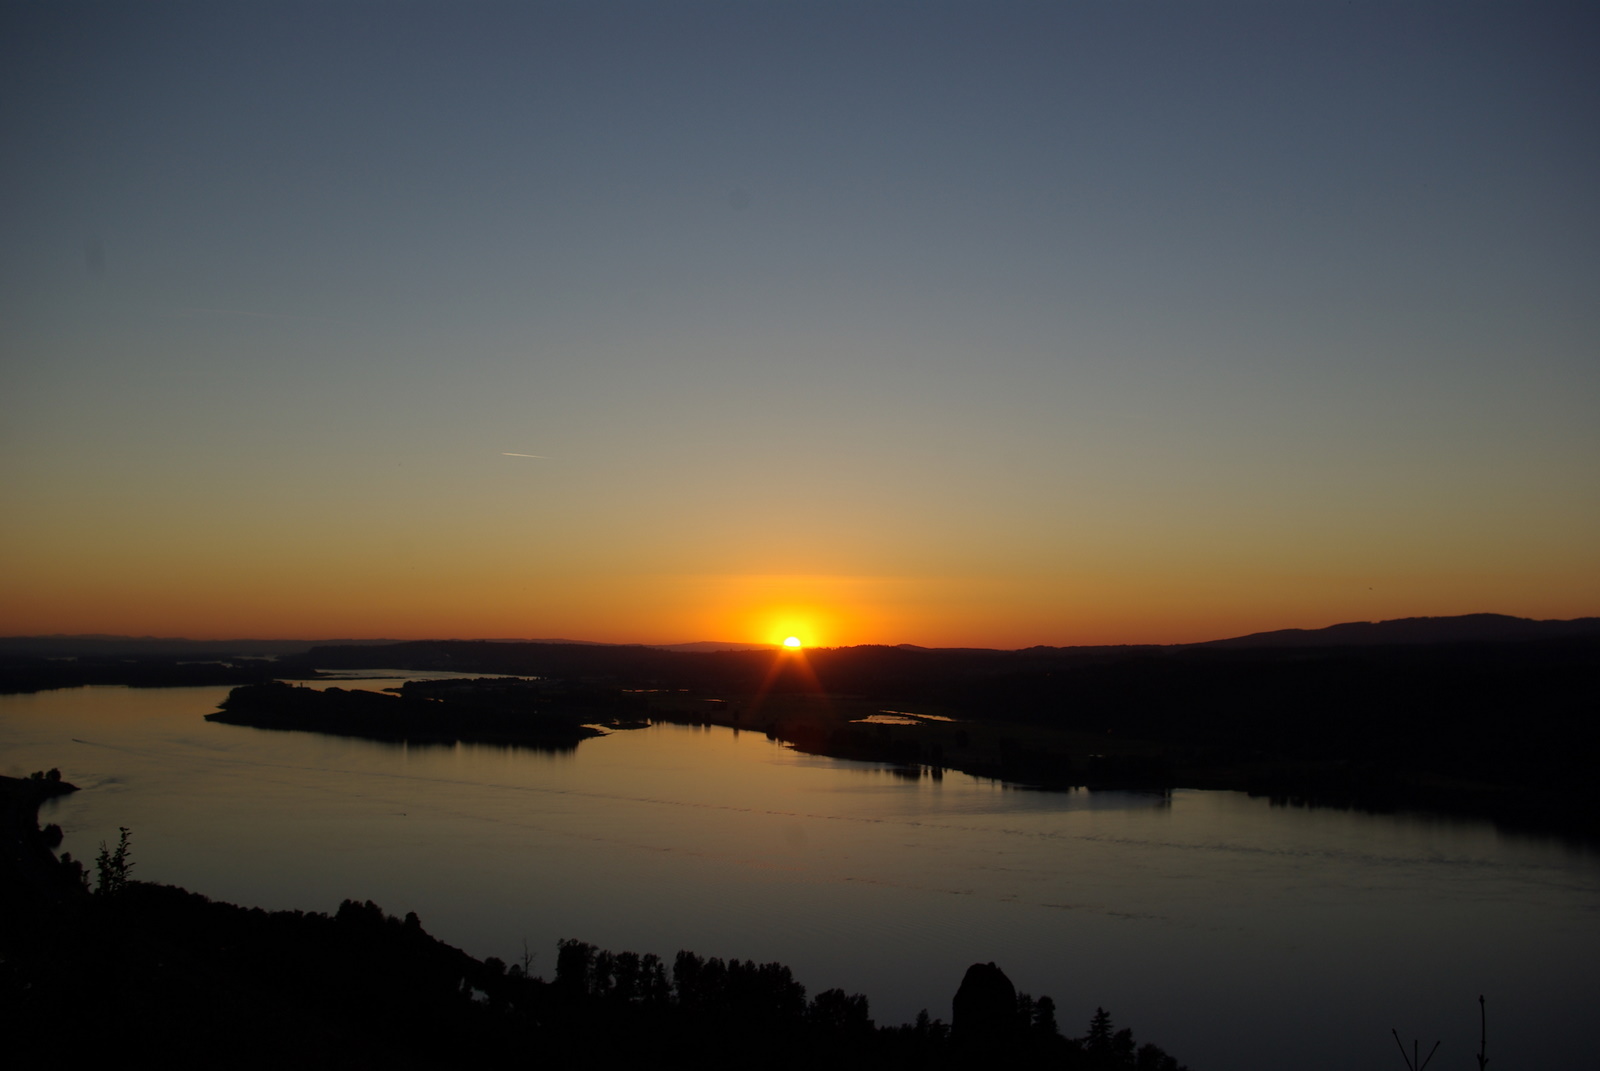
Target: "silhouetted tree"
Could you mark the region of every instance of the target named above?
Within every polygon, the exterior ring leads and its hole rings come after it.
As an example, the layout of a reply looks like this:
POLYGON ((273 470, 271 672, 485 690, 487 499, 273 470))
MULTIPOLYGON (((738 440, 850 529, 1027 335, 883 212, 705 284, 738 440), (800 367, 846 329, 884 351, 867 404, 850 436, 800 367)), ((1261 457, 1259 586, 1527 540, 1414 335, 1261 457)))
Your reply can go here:
POLYGON ((812 1001, 807 1013, 808 1022, 818 1032, 836 1037, 846 1037, 867 1033, 873 1029, 873 1023, 869 1016, 869 1001, 863 994, 848 995, 841 989, 836 988, 821 992, 812 1001))
POLYGON ((632 952, 626 951, 616 955, 614 962, 614 997, 620 1001, 631 1003, 639 999, 641 963, 639 955, 632 952))
MULTIPOLYGON (((967 970, 952 1002, 953 1019, 951 1026, 952 1040, 968 1062, 1008 1058, 1021 1038, 1023 1021, 1019 1016, 1019 997, 1011 981, 993 962, 972 964, 967 970)), ((1030 1015, 1033 1003, 1029 998, 1028 1004, 1030 1015)))
POLYGON ((1134 1065, 1137 1071, 1182 1071, 1176 1059, 1167 1054, 1156 1045, 1147 1043, 1138 1048, 1134 1065))
POLYGON ((1117 1066, 1125 1066, 1132 1063, 1135 1055, 1135 1044, 1132 1033, 1131 1028, 1124 1028, 1115 1033, 1111 1040, 1111 1048, 1113 1064, 1117 1066))
POLYGON ((96 862, 98 876, 97 895, 111 897, 122 893, 127 886, 129 873, 134 865, 129 856, 130 828, 119 827, 119 842, 117 848, 111 851, 102 840, 96 862))
POLYGON ((1034 1003, 1033 1026, 1035 1032, 1049 1038, 1057 1037, 1059 1031, 1055 1016, 1055 1004, 1051 997, 1043 995, 1034 1003))
POLYGON ((673 987, 679 1005, 686 1008, 698 1007, 701 995, 701 977, 704 967, 704 960, 694 953, 686 950, 680 950, 677 954, 672 971, 673 987))
POLYGON ((1084 1051, 1092 1058, 1102 1062, 1111 1056, 1112 1049, 1112 1041, 1114 1029, 1111 1017, 1103 1007, 1098 1007, 1091 1019, 1088 1033, 1083 1040, 1084 1051))
POLYGON ((86 869, 81 861, 74 859, 70 853, 64 852, 59 858, 59 864, 63 872, 80 884, 84 890, 88 890, 89 884, 89 877, 86 869))
POLYGON ((592 966, 596 950, 594 946, 574 939, 564 939, 558 942, 558 953, 556 971, 556 984, 563 991, 576 996, 586 995, 589 991, 592 966))
POLYGON ((595 996, 603 998, 615 995, 616 985, 616 956, 608 950, 597 950, 593 956, 590 971, 589 991, 595 996))
POLYGON ((667 978, 664 965, 658 956, 652 953, 644 956, 641 961, 641 983, 643 999, 653 1005, 666 1005, 671 999, 671 985, 667 978))

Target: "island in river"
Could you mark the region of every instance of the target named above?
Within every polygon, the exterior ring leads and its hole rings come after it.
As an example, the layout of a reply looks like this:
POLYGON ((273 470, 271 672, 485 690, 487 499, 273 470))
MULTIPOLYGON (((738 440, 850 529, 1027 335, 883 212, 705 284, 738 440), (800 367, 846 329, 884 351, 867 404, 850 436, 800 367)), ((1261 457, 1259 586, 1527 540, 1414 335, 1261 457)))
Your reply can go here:
POLYGON ((1287 802, 1383 810, 1410 809, 1486 817, 1513 828, 1600 840, 1600 802, 1588 787, 1600 750, 1600 619, 1545 621, 1478 614, 1288 630, 1184 646, 1035 648, 1011 651, 872 646, 809 650, 665 648, 564 642, 222 643, 59 637, 0 640, 0 693, 91 684, 240 685, 216 721, 427 742, 479 741, 565 749, 598 732, 656 721, 711 723, 764 732, 807 752, 882 763, 911 778, 953 770, 1039 788, 1241 789, 1287 802), (505 684, 409 682, 399 696, 352 692, 320 698, 273 682, 370 667, 539 679, 505 684))
POLYGON ((267 729, 311 731, 381 740, 433 743, 471 742, 509 744, 548 750, 570 750, 583 740, 604 733, 590 723, 600 719, 617 721, 613 696, 607 691, 578 687, 564 688, 544 682, 512 679, 406 682, 397 695, 332 687, 320 690, 278 681, 235 687, 216 713, 206 715, 207 720, 267 729))
POLYGON ((1411 809, 1486 817, 1514 828, 1600 838, 1600 804, 1589 789, 1589 774, 1600 754, 1600 640, 1583 621, 1584 630, 1536 630, 1526 638, 1462 638, 1464 627, 1497 623, 1440 618, 1440 641, 1428 643, 1425 625, 1402 621, 1396 642, 1374 642, 1371 630, 1316 641, 1319 634, 1271 634, 1261 645, 1230 643, 1173 648, 1038 648, 1016 651, 865 647, 801 651, 676 652, 644 647, 441 640, 359 648, 321 647, 281 662, 286 676, 374 666, 533 678, 408 681, 396 696, 261 684, 235 689, 216 721, 418 741, 489 741, 537 747, 571 747, 587 735, 659 721, 718 725, 764 733, 806 752, 885 764, 910 779, 956 771, 1036 788, 1237 789, 1287 802, 1380 810, 1411 809))

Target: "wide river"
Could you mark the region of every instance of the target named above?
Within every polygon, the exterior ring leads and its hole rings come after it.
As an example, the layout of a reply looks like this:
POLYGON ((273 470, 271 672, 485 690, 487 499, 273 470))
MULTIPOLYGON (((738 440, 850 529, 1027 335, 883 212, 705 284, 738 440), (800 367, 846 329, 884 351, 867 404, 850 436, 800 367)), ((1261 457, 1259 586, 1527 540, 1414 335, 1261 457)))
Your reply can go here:
POLYGON ((489 746, 412 747, 206 723, 226 688, 138 690, 105 687, 0 697, 0 771, 14 775, 54 766, 85 790, 46 807, 41 817, 66 829, 64 849, 85 860, 128 825, 138 879, 177 884, 234 903, 331 912, 343 898, 373 899, 390 913, 418 912, 429 932, 474 954, 517 962, 527 947, 536 973, 552 974, 556 939, 573 936, 607 948, 786 962, 812 993, 833 987, 866 993, 879 1023, 907 1022, 922 1008, 948 1021, 951 997, 970 962, 995 961, 1023 991, 1053 996, 1064 1031, 1081 1034, 1096 1006, 1200 1071, 1324 1071, 1403 1067, 1390 1027, 1427 1048, 1442 1038, 1433 1071, 1476 1068, 1479 993, 1487 995, 1491 1067, 1600 1068, 1600 856, 1545 839, 1506 835, 1485 823, 1282 808, 1235 792, 1047 793, 1013 789, 957 774, 911 781, 866 764, 803 756, 758 734, 668 726, 617 733, 561 755, 489 746))

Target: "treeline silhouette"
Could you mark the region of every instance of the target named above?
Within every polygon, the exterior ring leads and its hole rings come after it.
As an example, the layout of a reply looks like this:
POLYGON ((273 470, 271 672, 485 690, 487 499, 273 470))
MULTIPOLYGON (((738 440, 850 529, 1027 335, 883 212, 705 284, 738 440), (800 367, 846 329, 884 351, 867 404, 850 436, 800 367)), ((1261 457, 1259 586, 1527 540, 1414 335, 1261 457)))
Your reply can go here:
POLYGON ((201 661, 190 661, 181 657, 148 655, 122 657, 106 656, 60 659, 25 653, 0 653, 0 694, 13 694, 92 685, 118 685, 147 688, 236 685, 268 681, 287 670, 266 659, 233 657, 224 659, 208 656, 201 661))
POLYGON ((1423 642, 1429 636, 1484 632, 1493 614, 1393 624, 1401 643, 1361 644, 1373 629, 1333 629, 1327 646, 1315 646, 1319 633, 1270 634, 1257 642, 1150 648, 1034 648, 1018 651, 948 650, 872 646, 810 651, 799 657, 762 651, 682 653, 645 648, 451 641, 312 650, 296 665, 334 668, 382 662, 402 668, 533 675, 580 681, 593 688, 642 688, 730 700, 727 716, 651 708, 657 720, 713 720, 766 731, 807 751, 914 767, 930 765, 1040 787, 1236 788, 1290 802, 1386 810, 1408 807, 1489 817, 1515 827, 1600 836, 1600 802, 1588 788, 1588 774, 1600 757, 1600 641, 1591 622, 1526 622, 1531 640, 1423 642), (821 702, 805 707, 781 702, 810 696, 943 715, 964 725, 862 726, 821 702))
POLYGON ((995 965, 975 965, 957 992, 951 1025, 922 1013, 913 1024, 883 1029, 872 1021, 867 997, 830 988, 811 998, 785 965, 677 954, 670 966, 656 955, 606 951, 575 939, 559 942, 553 980, 532 976, 531 957, 510 966, 495 957, 481 961, 428 935, 415 914, 393 918, 370 901, 344 900, 334 914, 242 908, 175 887, 132 880, 129 830, 114 848, 102 845, 93 892, 85 869, 42 849, 34 808, 47 791, 44 777, 35 783, 5 778, 6 829, 31 829, 32 852, 7 851, 0 889, 0 1003, 7 1020, 3 1046, 14 1067, 86 1062, 170 1067, 461 1067, 490 1063, 565 1068, 949 1068, 994 1067, 1179 1071, 1177 1062, 1154 1045, 1135 1046, 1130 1030, 1116 1031, 1099 1011, 1082 1038, 1065 1038, 1056 1027, 1054 1002, 1017 993, 995 965))
POLYGON ((448 743, 460 741, 507 743, 553 750, 569 749, 600 732, 584 723, 608 719, 640 709, 618 690, 509 680, 406 682, 399 696, 364 690, 316 689, 275 681, 235 688, 216 713, 206 715, 207 720, 271 729, 315 731, 374 739, 448 743))

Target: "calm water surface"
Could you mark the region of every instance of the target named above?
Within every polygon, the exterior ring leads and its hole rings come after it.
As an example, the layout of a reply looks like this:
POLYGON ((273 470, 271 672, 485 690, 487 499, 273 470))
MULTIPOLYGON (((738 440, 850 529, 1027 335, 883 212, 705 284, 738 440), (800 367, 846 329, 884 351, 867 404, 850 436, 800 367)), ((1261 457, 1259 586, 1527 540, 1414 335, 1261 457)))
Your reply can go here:
POLYGON ((205 723, 228 690, 91 688, 0 698, 0 771, 14 775, 52 766, 85 789, 42 814, 67 830, 65 849, 86 860, 123 825, 132 827, 137 876, 260 907, 332 911, 343 898, 373 899, 391 913, 417 912, 431 933, 476 955, 518 960, 526 940, 538 973, 553 974, 555 940, 574 936, 608 948, 785 961, 812 993, 835 986, 868 994, 879 1023, 907 1022, 923 1007, 942 1019, 967 964, 995 960, 1024 991, 1054 996, 1064 1030, 1080 1034, 1097 1005, 1200 1071, 1402 1067, 1388 1030, 1442 1044, 1433 1069, 1475 1069, 1478 993, 1489 997, 1491 1067, 1600 1068, 1600 1041, 1589 1021, 1600 986, 1600 857, 1547 840, 1501 835, 1487 824, 1285 809, 1230 792, 1038 794, 957 775, 911 782, 869 765, 799 755, 759 734, 670 726, 613 734, 565 755, 484 746, 412 747, 205 723))

